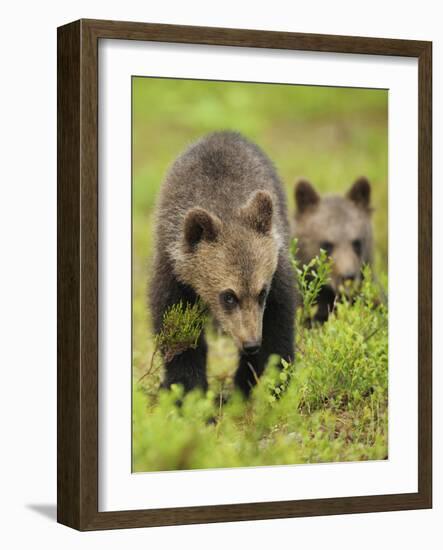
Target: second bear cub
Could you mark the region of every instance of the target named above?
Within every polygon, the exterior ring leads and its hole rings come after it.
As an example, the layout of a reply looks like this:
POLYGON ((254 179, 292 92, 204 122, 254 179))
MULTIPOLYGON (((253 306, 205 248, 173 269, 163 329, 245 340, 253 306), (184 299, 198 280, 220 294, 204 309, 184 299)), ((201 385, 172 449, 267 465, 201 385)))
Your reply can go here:
MULTIPOLYGON (((264 369, 270 354, 278 354, 287 361, 293 361, 295 300, 294 277, 288 251, 290 234, 285 195, 278 177, 271 163, 259 148, 236 133, 218 132, 205 137, 193 145, 176 160, 163 183, 157 207, 156 240, 153 277, 150 288, 150 303, 155 333, 161 332, 164 313, 169 307, 180 302, 193 304, 200 298, 222 329, 233 338, 239 350, 239 362, 235 377, 235 384, 247 395, 264 369)), ((206 365, 207 345, 203 332, 195 349, 189 348, 166 362, 164 387, 180 383, 187 392, 196 387, 207 389, 206 365)))
POLYGON ((318 308, 314 320, 321 322, 325 322, 333 308, 336 296, 340 288, 351 282, 357 283, 361 280, 363 264, 371 264, 373 246, 370 197, 370 184, 364 176, 355 181, 345 196, 332 195, 321 197, 308 180, 300 180, 295 187, 295 196, 296 208, 294 234, 298 241, 298 259, 302 264, 306 264, 319 253, 320 249, 324 249, 332 260, 332 270, 329 284, 322 289, 318 301, 318 308))

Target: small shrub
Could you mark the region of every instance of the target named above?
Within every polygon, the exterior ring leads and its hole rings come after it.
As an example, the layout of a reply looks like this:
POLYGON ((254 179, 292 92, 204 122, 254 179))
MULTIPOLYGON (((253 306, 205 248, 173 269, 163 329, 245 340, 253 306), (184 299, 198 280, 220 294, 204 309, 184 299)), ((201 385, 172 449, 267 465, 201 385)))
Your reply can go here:
POLYGON ((162 328, 161 332, 157 335, 155 348, 161 351, 166 361, 170 361, 174 356, 190 348, 195 349, 199 338, 207 319, 206 310, 201 301, 197 300, 194 304, 180 302, 170 307, 164 314, 162 328))
POLYGON ((207 314, 206 309, 199 299, 193 304, 180 302, 167 309, 163 317, 162 329, 155 339, 149 367, 139 379, 138 383, 159 369, 154 369, 155 358, 160 350, 165 361, 169 361, 176 355, 190 348, 194 349, 197 347, 199 338, 202 331, 207 320, 207 314))
POLYGON ((313 316, 313 310, 317 302, 318 297, 322 288, 328 281, 331 270, 331 261, 325 250, 321 249, 319 256, 314 257, 307 265, 300 265, 300 262, 296 259, 297 249, 297 239, 293 239, 291 243, 291 260, 296 276, 296 285, 302 300, 302 310, 301 321, 307 323, 313 316))

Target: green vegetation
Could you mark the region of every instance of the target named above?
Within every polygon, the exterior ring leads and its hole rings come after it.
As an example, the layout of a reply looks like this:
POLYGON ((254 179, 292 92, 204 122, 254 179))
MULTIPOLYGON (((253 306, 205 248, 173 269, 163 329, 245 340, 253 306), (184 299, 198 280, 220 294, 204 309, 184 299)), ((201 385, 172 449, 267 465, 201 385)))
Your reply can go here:
MULTIPOLYGON (((323 327, 307 328, 300 322, 297 337, 297 357, 294 365, 284 362, 278 369, 279 357, 271 357, 268 367, 247 402, 230 386, 230 399, 226 403, 223 396, 228 377, 222 374, 212 378, 210 390, 205 397, 198 390, 184 396, 179 386, 170 391, 150 392, 137 386, 134 395, 134 470, 142 471, 306 463, 354 460, 383 459, 387 457, 387 308, 379 299, 380 290, 372 280, 370 270, 366 269, 365 282, 352 304, 344 299, 337 307, 337 311, 323 327)), ((305 286, 309 304, 319 288, 318 282, 327 267, 327 257, 316 260, 318 271, 305 286)), ((165 318, 183 316, 192 326, 200 326, 201 312, 174 308, 165 314, 165 318)), ((174 334, 170 342, 162 336, 165 347, 176 346, 178 337, 174 334)), ((301 270, 297 279, 302 280, 305 272, 301 270)), ((300 309, 299 322, 305 313, 300 309)))
POLYGON ((133 471, 148 471, 376 459, 387 457, 387 386, 388 382, 387 307, 381 298, 387 287, 387 91, 135 78, 133 84, 133 459, 133 471), (210 322, 206 327, 209 345, 208 372, 210 390, 206 396, 194 392, 182 398, 182 407, 175 406, 181 396, 180 387, 168 392, 158 390, 162 375, 160 354, 174 333, 177 339, 171 349, 179 350, 182 340, 194 345, 205 319, 204 310, 199 306, 194 310, 179 305, 169 313, 167 328, 158 339, 153 338, 146 303, 149 267, 152 249, 153 209, 159 188, 169 165, 187 144, 208 131, 234 128, 259 144, 273 159, 287 188, 290 210, 293 211, 293 183, 299 175, 309 178, 321 192, 344 192, 357 176, 364 174, 370 179, 373 191, 377 283, 367 272, 364 283, 352 305, 345 299, 325 325, 307 329, 305 319, 312 310, 318 285, 327 275, 327 259, 321 256, 308 269, 298 265, 297 283, 302 294, 305 307, 299 310, 296 335, 297 357, 295 364, 278 369, 279 357, 274 357, 247 404, 233 389, 232 378, 237 359, 236 349, 228 338, 216 333, 210 322), (179 336, 173 329, 179 321, 181 330, 179 336))
POLYGON ((174 304, 171 308, 167 310, 164 316, 162 329, 156 338, 156 349, 160 350, 167 361, 189 348, 195 349, 200 335, 206 320, 205 308, 200 301, 192 305, 188 304, 184 305, 181 301, 177 304, 174 304))
POLYGON ((317 299, 323 286, 327 285, 331 269, 331 262, 325 250, 320 249, 320 254, 305 265, 300 265, 296 259, 297 247, 297 240, 293 239, 291 246, 291 260, 296 276, 296 282, 298 290, 302 300, 301 317, 301 321, 305 324, 314 317, 317 299))

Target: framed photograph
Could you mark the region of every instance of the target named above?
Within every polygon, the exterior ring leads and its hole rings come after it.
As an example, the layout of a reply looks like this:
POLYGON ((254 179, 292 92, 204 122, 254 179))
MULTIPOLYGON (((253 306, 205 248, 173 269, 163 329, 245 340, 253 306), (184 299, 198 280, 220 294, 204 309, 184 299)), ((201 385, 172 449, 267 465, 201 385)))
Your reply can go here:
POLYGON ((89 20, 80 20, 58 28, 58 522, 80 530, 90 530, 430 508, 432 504, 431 330, 432 318, 432 127, 431 42, 89 20))

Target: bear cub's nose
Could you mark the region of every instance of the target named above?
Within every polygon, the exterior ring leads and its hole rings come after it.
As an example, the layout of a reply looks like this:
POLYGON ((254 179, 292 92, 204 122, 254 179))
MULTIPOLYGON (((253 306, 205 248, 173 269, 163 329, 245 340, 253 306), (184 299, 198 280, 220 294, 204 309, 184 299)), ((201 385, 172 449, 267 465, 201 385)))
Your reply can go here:
POLYGON ((255 354, 259 351, 260 347, 260 342, 254 341, 247 341, 243 343, 243 350, 246 354, 251 355, 255 354))

